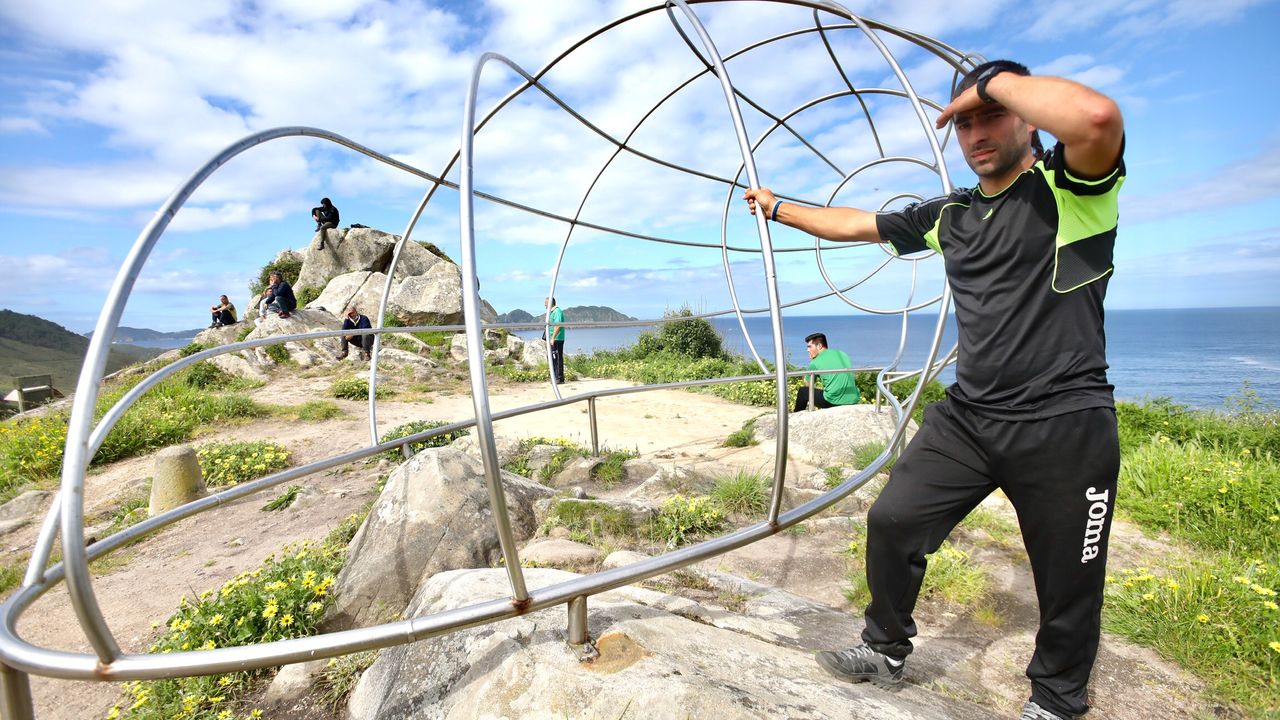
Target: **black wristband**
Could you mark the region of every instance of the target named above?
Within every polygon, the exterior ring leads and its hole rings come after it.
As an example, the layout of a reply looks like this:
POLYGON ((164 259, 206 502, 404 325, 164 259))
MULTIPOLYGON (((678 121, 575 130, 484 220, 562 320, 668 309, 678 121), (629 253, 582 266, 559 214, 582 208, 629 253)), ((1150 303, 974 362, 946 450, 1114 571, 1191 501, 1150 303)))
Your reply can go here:
POLYGON ((988 104, 996 102, 987 92, 987 85, 990 80, 999 74, 1006 71, 1006 68, 995 66, 988 69, 981 74, 975 84, 976 92, 981 101, 988 104))

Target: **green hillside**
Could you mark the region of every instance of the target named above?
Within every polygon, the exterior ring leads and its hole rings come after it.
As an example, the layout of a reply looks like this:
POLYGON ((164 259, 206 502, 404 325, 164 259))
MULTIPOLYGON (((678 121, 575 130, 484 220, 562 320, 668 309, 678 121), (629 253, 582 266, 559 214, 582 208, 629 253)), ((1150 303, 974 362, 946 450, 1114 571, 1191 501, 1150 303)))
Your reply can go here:
MULTIPOLYGON (((90 340, 54 323, 32 315, 28 315, 0 309, 0 396, 13 389, 15 376, 40 375, 47 374, 52 376, 54 387, 67 395, 73 392, 90 340)), ((154 356, 163 351, 129 346, 113 346, 108 358, 107 373, 112 372, 154 356)))

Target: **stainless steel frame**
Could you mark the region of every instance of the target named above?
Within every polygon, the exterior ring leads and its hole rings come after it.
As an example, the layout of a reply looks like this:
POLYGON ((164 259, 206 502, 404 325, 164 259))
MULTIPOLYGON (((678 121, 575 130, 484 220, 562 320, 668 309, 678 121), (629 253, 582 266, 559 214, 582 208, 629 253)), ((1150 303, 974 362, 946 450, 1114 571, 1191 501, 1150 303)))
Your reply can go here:
MULTIPOLYGON (((981 61, 925 36, 855 16, 841 5, 823 0, 667 0, 633 13, 591 32, 533 75, 498 54, 486 53, 477 60, 466 99, 459 150, 438 174, 427 173, 323 129, 290 126, 255 133, 229 146, 196 171, 164 203, 138 237, 110 289, 80 373, 70 418, 60 489, 43 524, 21 587, 0 606, 0 709, 6 719, 33 717, 29 673, 62 679, 115 681, 175 677, 261 668, 402 644, 562 604, 568 605, 568 641, 588 644, 587 603, 589 596, 648 578, 766 538, 836 503, 871 478, 900 447, 908 420, 925 382, 903 403, 889 391, 889 384, 911 377, 933 380, 954 357, 954 349, 937 361, 950 301, 950 289, 913 306, 917 258, 911 258, 912 280, 906 306, 892 309, 867 308, 844 295, 868 278, 837 288, 822 265, 822 252, 848 248, 816 241, 812 248, 774 248, 766 219, 756 216, 758 247, 731 246, 727 227, 731 204, 743 188, 760 186, 752 153, 776 130, 782 127, 841 177, 841 186, 872 165, 896 160, 918 164, 938 174, 942 193, 951 189, 942 148, 925 109, 939 110, 939 104, 919 97, 880 35, 891 35, 948 63, 957 74, 981 61), (267 142, 297 135, 331 141, 427 181, 429 185, 395 249, 378 314, 370 382, 369 446, 224 490, 152 518, 85 548, 83 527, 85 476, 91 458, 126 410, 150 388, 185 367, 220 354, 291 341, 338 337, 342 330, 246 341, 199 352, 161 369, 135 386, 94 425, 93 416, 113 335, 144 264, 170 222, 195 190, 233 157, 267 142), (87 563, 181 519, 310 474, 395 448, 409 456, 409 443, 471 425, 476 428, 495 524, 511 585, 511 598, 489 601, 433 615, 305 638, 249 646, 164 654, 127 654, 120 648, 97 601, 87 563), (748 380, 775 380, 778 429, 772 495, 766 517, 754 525, 644 561, 533 590, 526 588, 506 508, 493 434, 493 420, 586 401, 593 450, 598 451, 597 400, 625 394, 748 380), (774 370, 757 375, 625 388, 564 397, 552 379, 552 400, 502 412, 491 412, 486 378, 473 218, 475 197, 567 224, 567 231, 551 272, 549 295, 553 294, 574 230, 585 227, 640 241, 720 250, 732 308, 695 316, 735 314, 761 371, 768 370, 746 332, 744 314, 770 312, 774 370), (882 398, 896 415, 895 431, 884 452, 869 466, 819 498, 785 512, 781 508, 787 444, 787 378, 812 372, 787 373, 782 342, 782 309, 833 295, 866 312, 903 315, 901 342, 893 362, 877 371, 877 406, 882 398), (616 146, 570 218, 474 190, 471 160, 476 133, 512 100, 531 88, 542 92, 570 116, 616 146), (641 16, 665 12, 675 32, 704 68, 658 102, 622 140, 611 137, 556 96, 541 79, 585 43, 641 16), (475 418, 388 442, 378 443, 376 385, 382 334, 426 329, 466 331, 475 418), (726 185, 720 243, 665 238, 583 221, 580 216, 588 197, 612 162, 623 152, 662 166, 726 185), (396 266, 404 246, 429 203, 455 164, 460 164, 459 199, 465 325, 386 329, 382 323, 396 266), (710 73, 718 79, 743 161, 735 177, 722 177, 637 151, 628 142, 658 107, 700 76, 710 73), (757 47, 816 33, 848 89, 776 115, 732 85, 725 62, 757 47), (826 100, 853 95, 870 125, 880 158, 846 174, 789 123, 797 114, 826 100), (771 2, 813 10, 813 26, 784 32, 722 57, 692 6, 719 2, 771 2), (92 654, 39 648, 17 635, 17 621, 36 599, 63 580, 92 654), (932 160, 887 156, 864 96, 874 94, 900 98, 912 106, 933 154, 932 160), (830 36, 838 30, 859 30, 891 68, 902 89, 856 88, 839 61, 830 36), (774 253, 813 252, 829 292, 784 304, 778 292, 774 253), (897 369, 905 346, 908 312, 938 303, 939 312, 924 367, 908 373, 897 369), (738 303, 728 253, 760 253, 768 308, 744 309, 738 303), (476 123, 475 104, 481 74, 490 61, 503 63, 525 80, 476 123), (753 144, 748 139, 738 100, 758 110, 774 123, 753 144), (46 568, 57 536, 61 535, 63 562, 46 568), (837 19, 838 24, 823 24, 824 15, 837 19)), ((666 318, 627 323, 566 323, 570 328, 659 324, 666 318)), ((528 328, 546 324, 504 324, 485 327, 528 328)))

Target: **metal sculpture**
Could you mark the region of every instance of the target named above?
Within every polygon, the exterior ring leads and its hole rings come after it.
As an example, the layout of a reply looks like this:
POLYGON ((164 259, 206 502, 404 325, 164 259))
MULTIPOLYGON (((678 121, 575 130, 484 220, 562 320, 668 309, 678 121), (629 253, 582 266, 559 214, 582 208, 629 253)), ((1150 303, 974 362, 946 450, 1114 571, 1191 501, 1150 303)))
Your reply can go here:
MULTIPOLYGON (((856 16, 836 3, 817 0, 739 0, 740 7, 766 3, 811 11, 813 24, 781 33, 722 57, 693 6, 725 0, 670 0, 640 10, 591 32, 533 74, 498 54, 485 54, 476 62, 467 96, 459 150, 437 175, 423 171, 328 131, 303 127, 276 128, 246 137, 212 158, 173 193, 138 237, 108 295, 81 371, 69 423, 61 487, 43 524, 21 587, 0 608, 0 708, 7 719, 33 717, 29 673, 64 679, 116 681, 176 677, 260 668, 401 644, 565 603, 571 643, 585 643, 588 596, 664 573, 770 536, 836 503, 872 477, 894 453, 921 390, 952 357, 937 360, 949 302, 949 289, 915 303, 916 265, 930 256, 900 260, 911 264, 911 286, 901 307, 876 309, 847 294, 895 260, 889 256, 862 278, 837 288, 822 258, 837 247, 816 240, 812 248, 774 248, 765 218, 756 217, 757 247, 730 244, 729 219, 744 188, 760 186, 752 153, 776 131, 789 133, 840 177, 829 196, 812 204, 831 203, 839 191, 868 169, 890 163, 909 163, 936 173, 941 192, 951 191, 944 154, 945 140, 935 136, 928 113, 941 105, 919 96, 882 37, 887 36, 926 52, 958 74, 980 61, 931 38, 856 16), (161 369, 135 386, 94 425, 93 416, 110 343, 143 265, 170 222, 196 188, 232 158, 267 142, 300 135, 331 141, 430 183, 395 249, 377 318, 369 398, 369 446, 239 485, 152 518, 85 548, 83 527, 85 476, 89 461, 119 418, 146 391, 181 369, 220 354, 285 342, 339 336, 335 331, 245 341, 196 353, 161 369), (116 641, 96 599, 87 563, 176 521, 310 474, 471 425, 476 429, 498 535, 512 590, 511 598, 489 601, 433 615, 317 636, 255 645, 162 654, 126 654, 116 641), (531 591, 525 585, 506 511, 492 429, 493 420, 584 401, 588 404, 593 446, 597 444, 595 410, 597 398, 668 388, 762 379, 776 381, 778 431, 772 494, 766 518, 754 525, 661 556, 531 591), (473 206, 476 198, 566 224, 547 294, 554 295, 570 241, 579 228, 607 232, 630 240, 712 250, 721 255, 731 308, 693 316, 735 315, 762 374, 592 392, 565 398, 552 377, 552 400, 502 412, 491 412, 484 364, 473 206), (903 317, 897 356, 877 375, 877 388, 898 418, 892 440, 876 461, 821 497, 784 513, 781 508, 787 441, 787 374, 782 344, 782 310, 833 296, 859 311, 903 317), (542 92, 568 115, 615 147, 569 217, 474 189, 471 162, 475 135, 521 93, 542 92), (623 139, 611 136, 556 95, 543 78, 586 43, 625 24, 655 13, 666 13, 674 33, 703 68, 653 106, 623 139), (428 329, 466 331, 475 418, 388 442, 378 443, 376 373, 382 334, 428 329), (696 242, 591 223, 581 218, 584 206, 613 161, 624 154, 725 185, 720 243, 696 242), (441 186, 459 188, 465 326, 382 328, 395 266, 421 215, 441 186), (708 74, 718 79, 742 162, 734 177, 723 177, 639 151, 629 143, 651 116, 683 88, 708 74), (822 43, 847 90, 810 100, 785 113, 773 113, 733 84, 725 63, 772 43, 815 36, 822 43), (794 127, 794 119, 826 101, 849 96, 859 103, 880 157, 846 172, 794 127), (39 596, 64 579, 78 620, 94 652, 83 654, 37 647, 17 635, 18 618, 39 596), (887 156, 866 97, 897 98, 912 107, 932 157, 887 156), (847 74, 831 41, 836 33, 849 33, 867 40, 891 70, 901 88, 859 88, 847 74), (778 291, 774 253, 811 252, 829 292, 783 304, 778 291), (742 309, 730 265, 731 253, 759 254, 766 283, 767 308, 742 309), (940 310, 923 367, 907 372, 898 369, 906 342, 909 312, 934 305, 940 310), (502 62, 525 80, 476 123, 477 87, 487 64, 502 62), (771 319, 773 372, 769 372, 746 329, 744 315, 768 311, 771 319), (749 139, 738 103, 746 103, 770 119, 773 124, 754 140, 749 139), (889 383, 913 376, 921 379, 909 400, 900 404, 889 390, 889 383), (47 567, 57 536, 62 538, 63 562, 47 567), (456 185, 444 179, 459 164, 460 180, 456 185)), ((921 196, 902 192, 885 200, 884 205, 921 196)), ((616 326, 628 323, 575 323, 568 327, 616 326)), ((661 319, 631 324, 652 325, 661 319)))

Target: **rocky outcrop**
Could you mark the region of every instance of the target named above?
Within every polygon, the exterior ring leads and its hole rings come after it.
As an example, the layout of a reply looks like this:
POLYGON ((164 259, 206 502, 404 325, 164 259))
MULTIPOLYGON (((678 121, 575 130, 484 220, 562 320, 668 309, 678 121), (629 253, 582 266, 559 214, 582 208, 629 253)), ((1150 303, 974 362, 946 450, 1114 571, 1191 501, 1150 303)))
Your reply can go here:
MULTIPOLYGON (((399 614, 424 579, 444 570, 492 566, 501 556, 481 462, 457 449, 449 447, 424 450, 394 471, 364 523, 351 542, 349 557, 334 587, 336 601, 323 622, 326 631, 373 624, 399 614)), ((536 529, 533 502, 551 495, 552 490, 509 473, 502 473, 512 530, 519 541, 531 537, 536 529)))
MULTIPOLYGON (((818 410, 790 413, 788 420, 788 455, 818 467, 850 464, 858 447, 875 443, 883 444, 891 437, 894 426, 894 415, 887 407, 878 412, 872 404, 859 404, 818 410)), ((755 425, 756 438, 760 441, 759 448, 771 456, 775 450, 777 419, 775 414, 771 413, 758 418, 755 425)), ((914 422, 908 422, 907 439, 913 435, 917 428, 914 422)))
MULTIPOLYGON (((324 249, 319 247, 319 233, 315 235, 307 249, 302 254, 302 267, 294 290, 309 288, 322 289, 334 278, 343 274, 359 271, 385 273, 389 270, 395 246, 401 237, 371 228, 340 228, 328 232, 324 249)), ((395 275, 399 279, 427 273, 432 266, 446 261, 412 240, 404 245, 395 275)))
MULTIPOLYGON (((627 587, 590 597, 588 626, 600 656, 583 663, 565 642, 566 612, 559 606, 500 622, 383 650, 354 690, 347 710, 353 720, 461 717, 524 718, 599 717, 788 718, 888 717, 906 720, 976 720, 990 717, 989 710, 911 686, 896 695, 831 679, 813 662, 810 647, 828 644, 831 637, 856 637, 855 618, 779 591, 759 594, 751 587, 744 615, 639 588, 627 587)), ((486 569, 442 573, 425 582, 405 614, 419 616, 465 606, 477 598, 510 596, 504 570, 486 569)), ((530 568, 523 575, 532 589, 578 577, 565 571, 530 568)))

